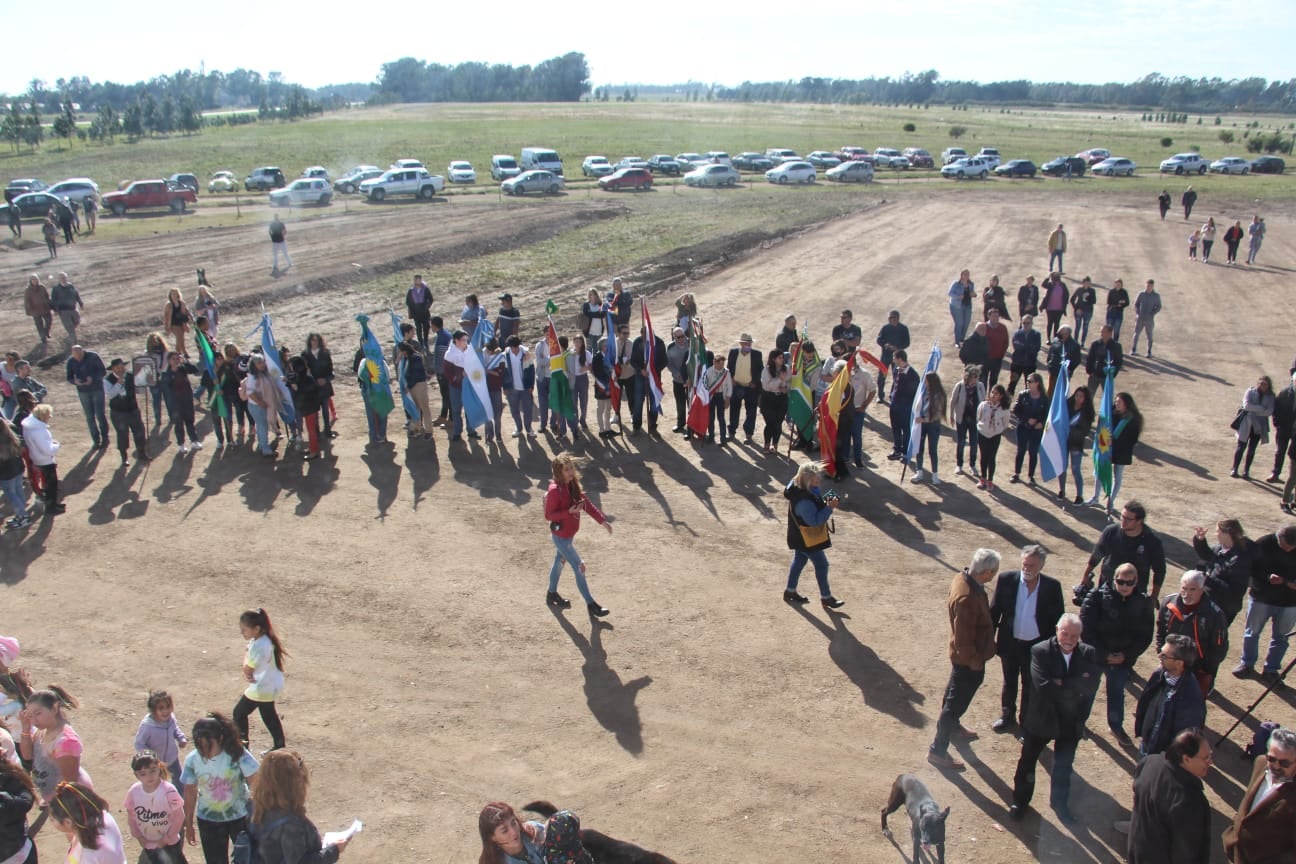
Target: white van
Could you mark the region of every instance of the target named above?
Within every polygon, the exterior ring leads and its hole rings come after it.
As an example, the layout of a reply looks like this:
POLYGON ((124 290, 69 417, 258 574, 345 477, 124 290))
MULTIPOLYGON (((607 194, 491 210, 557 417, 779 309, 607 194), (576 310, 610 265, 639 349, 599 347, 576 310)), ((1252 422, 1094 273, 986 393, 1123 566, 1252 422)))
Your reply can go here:
POLYGON ((491 164, 491 175, 494 180, 499 181, 518 176, 522 170, 513 156, 506 154, 497 154, 492 157, 491 164))
POLYGON ((556 151, 549 148, 537 147, 524 147, 521 152, 521 165, 523 170, 541 169, 550 171, 560 176, 563 176, 563 166, 560 156, 556 151))

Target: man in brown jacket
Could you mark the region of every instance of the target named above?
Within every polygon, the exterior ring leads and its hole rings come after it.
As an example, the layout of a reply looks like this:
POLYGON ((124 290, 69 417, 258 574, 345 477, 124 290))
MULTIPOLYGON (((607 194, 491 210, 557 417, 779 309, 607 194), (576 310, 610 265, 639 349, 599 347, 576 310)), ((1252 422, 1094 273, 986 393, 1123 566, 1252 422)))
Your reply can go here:
POLYGON ((25 314, 33 319, 42 344, 48 341, 52 324, 52 310, 49 291, 34 273, 29 279, 29 284, 26 289, 24 298, 25 314))
POLYGON ((952 669, 943 700, 935 738, 929 749, 928 762, 940 768, 961 771, 965 769, 964 763, 947 753, 951 736, 958 734, 970 741, 973 736, 960 725, 961 718, 984 679, 986 662, 995 656, 996 650, 988 595, 984 586, 994 579, 999 569, 1001 556, 989 548, 979 548, 974 552, 970 566, 954 578, 949 592, 948 607, 951 629, 949 652, 952 669))
POLYGON ((1296 729, 1278 728, 1271 734, 1266 755, 1257 758, 1247 791, 1230 827, 1224 833, 1223 840, 1226 857, 1233 864, 1296 864, 1296 729))

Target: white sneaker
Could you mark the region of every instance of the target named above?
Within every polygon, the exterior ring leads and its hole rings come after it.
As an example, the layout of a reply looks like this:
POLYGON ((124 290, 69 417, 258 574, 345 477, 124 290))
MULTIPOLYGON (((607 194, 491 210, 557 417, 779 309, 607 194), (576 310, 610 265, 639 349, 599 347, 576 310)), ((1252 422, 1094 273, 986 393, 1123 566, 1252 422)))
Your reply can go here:
POLYGON ((203 444, 201 440, 197 440, 192 443, 192 450, 200 450, 203 448, 203 444))
POLYGON ((914 474, 910 481, 912 483, 921 483, 924 478, 924 473, 921 469, 917 469, 914 474))
POLYGON ((188 444, 181 444, 179 448, 179 452, 181 455, 185 455, 189 453, 190 449, 188 444))
POLYGON ((963 475, 964 471, 962 466, 956 466, 955 471, 955 475, 963 475))
POLYGON ((519 438, 520 434, 519 431, 514 431, 511 436, 513 438, 519 438))
POLYGON ((932 486, 936 486, 941 484, 941 481, 938 475, 932 472, 931 479, 932 486))

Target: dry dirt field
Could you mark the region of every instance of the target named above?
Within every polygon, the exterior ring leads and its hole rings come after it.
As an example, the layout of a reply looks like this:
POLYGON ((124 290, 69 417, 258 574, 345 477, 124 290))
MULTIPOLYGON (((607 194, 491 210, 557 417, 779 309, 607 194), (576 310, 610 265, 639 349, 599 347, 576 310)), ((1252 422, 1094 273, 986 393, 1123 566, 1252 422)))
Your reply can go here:
MULTIPOLYGON (((924 763, 947 674, 947 584, 981 544, 999 549, 1012 567, 1020 544, 1039 541, 1053 551, 1045 571, 1072 586, 1104 521, 1101 512, 1061 505, 1052 488, 1006 485, 991 498, 952 473, 953 439, 941 444, 943 486, 899 484, 899 465, 886 461, 886 408, 872 410, 865 440, 873 465, 838 487, 847 495, 831 553, 833 586, 846 615, 785 606, 784 485, 793 465, 742 446, 694 448, 671 434, 581 445, 588 491, 615 522, 612 537, 587 525, 578 539, 596 596, 613 614, 596 626, 578 609, 555 616, 542 603, 552 552, 540 507, 555 440, 451 447, 445 439, 367 450, 355 385, 339 379, 340 436, 328 457, 306 465, 295 455, 268 465, 247 450, 180 457, 173 442, 156 436, 154 462, 118 471, 116 453, 90 454, 84 422, 58 365, 37 374, 52 386, 68 514, 0 540, 5 633, 19 636, 36 682, 67 685, 84 703, 74 717, 97 788, 117 805, 132 780, 127 761, 148 688, 170 688, 185 727, 209 707, 229 711, 241 691, 239 610, 265 605, 292 651, 282 709, 290 746, 301 749, 315 772, 309 813, 325 828, 366 821, 346 861, 468 862, 477 859, 476 813, 485 801, 545 798, 578 811, 586 824, 690 862, 905 862, 909 853, 901 813, 896 847, 879 832, 878 812, 897 773, 915 771, 951 811, 947 853, 950 862, 1106 862, 1123 860, 1123 839, 1109 827, 1127 811, 1133 762, 1106 734, 1101 694, 1076 763, 1073 827, 1048 816, 1005 822, 1017 744, 988 731, 998 709, 999 668, 995 663, 964 722, 983 737, 959 748, 969 772, 945 777, 924 763)), ((785 313, 794 311, 819 341, 848 305, 870 341, 891 307, 904 313, 920 367, 934 339, 953 357, 945 288, 965 265, 980 287, 994 271, 1011 287, 1044 268, 1049 227, 1068 225, 1068 277, 1091 274, 1103 290, 1120 275, 1133 290, 1155 276, 1163 299, 1154 359, 1131 359, 1118 387, 1134 394, 1148 421, 1124 491, 1143 500, 1173 562, 1170 581, 1192 562, 1191 527, 1236 514, 1254 536, 1280 525, 1277 488, 1228 478, 1232 441, 1228 423, 1245 387, 1263 372, 1282 382, 1293 353, 1291 204, 1268 210, 1269 237, 1257 268, 1188 263, 1183 220, 1158 221, 1153 200, 980 190, 950 196, 919 191, 736 258, 690 284, 718 348, 750 329, 768 350, 785 313)), ((502 207, 486 200, 439 208, 435 219, 409 219, 405 208, 302 222, 289 237, 297 269, 272 281, 263 225, 74 246, 50 265, 36 249, 0 251, 0 347, 31 351, 35 338, 19 301, 27 272, 68 269, 88 303, 83 340, 105 356, 136 353, 172 284, 192 295, 193 267, 205 265, 227 307, 222 334, 242 341, 265 301, 280 339, 296 347, 316 328, 329 337, 341 367, 355 342, 358 280, 426 266, 441 310, 458 310, 460 290, 436 281, 434 265, 508 244, 520 254, 613 205, 502 207)), ((1218 832, 1240 800, 1247 768, 1234 744, 1223 745, 1209 786, 1218 832)), ((1225 675, 1210 708, 1210 729, 1222 732, 1261 689, 1225 675)), ((1248 202, 1200 201, 1198 215, 1249 221, 1248 202)), ((1291 688, 1265 701, 1260 719, 1294 720, 1291 688)), ((514 291, 532 323, 550 286, 528 285, 514 291)), ((42 859, 59 860, 63 839, 47 828, 40 841, 42 859)), ((650 298, 661 323, 675 286, 650 298)), ((253 749, 269 746, 254 719, 253 749)), ((589 279, 605 285, 619 262, 589 279)), ((1271 446, 1253 473, 1267 475, 1271 446)))

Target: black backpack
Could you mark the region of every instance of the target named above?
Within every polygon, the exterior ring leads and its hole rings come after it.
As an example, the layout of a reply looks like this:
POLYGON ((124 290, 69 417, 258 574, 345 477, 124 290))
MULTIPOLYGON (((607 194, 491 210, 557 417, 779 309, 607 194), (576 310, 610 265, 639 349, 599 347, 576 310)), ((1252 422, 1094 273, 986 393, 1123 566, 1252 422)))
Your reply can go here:
MULTIPOLYGON (((259 853, 259 841, 250 821, 248 821, 245 829, 236 836, 233 843, 232 858, 233 864, 265 864, 259 853)), ((260 829, 261 833, 266 833, 289 819, 290 815, 285 815, 260 829)))
POLYGON ((1262 723, 1256 730, 1250 744, 1243 750, 1247 756, 1253 759, 1266 754, 1268 742, 1273 731, 1280 728, 1280 724, 1271 721, 1262 723))

